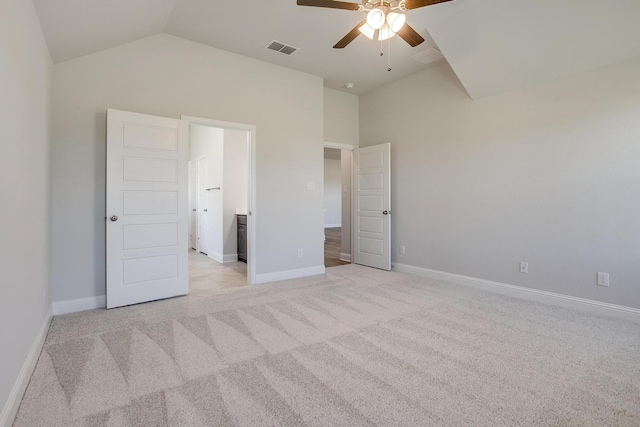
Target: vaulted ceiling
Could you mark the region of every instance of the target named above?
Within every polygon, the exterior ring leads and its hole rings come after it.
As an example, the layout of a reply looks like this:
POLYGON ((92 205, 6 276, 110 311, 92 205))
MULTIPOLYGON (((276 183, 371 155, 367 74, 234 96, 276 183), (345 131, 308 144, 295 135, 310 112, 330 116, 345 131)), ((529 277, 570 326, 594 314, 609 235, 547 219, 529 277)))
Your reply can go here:
POLYGON ((388 45, 360 36, 344 49, 332 49, 333 45, 365 17, 363 12, 296 6, 296 0, 101 0, 34 0, 54 63, 58 63, 159 33, 166 33, 250 57, 323 77, 326 87, 348 91, 344 86, 347 82, 355 83, 351 93, 362 94, 446 59, 472 98, 479 98, 576 74, 640 55, 640 0, 459 0, 407 11, 407 22, 427 40, 413 49, 397 36, 388 45), (274 39, 299 48, 290 56, 263 48, 274 39), (426 65, 411 57, 427 51, 434 53, 433 47, 437 47, 445 57, 426 65), (389 58, 392 71, 387 71, 389 58))

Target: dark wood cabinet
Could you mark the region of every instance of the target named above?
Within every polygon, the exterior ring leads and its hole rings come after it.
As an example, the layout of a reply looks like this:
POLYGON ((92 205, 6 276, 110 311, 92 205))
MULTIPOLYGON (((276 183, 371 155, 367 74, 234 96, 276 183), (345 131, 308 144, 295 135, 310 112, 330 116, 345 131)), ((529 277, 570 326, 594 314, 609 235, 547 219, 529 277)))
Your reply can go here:
POLYGON ((247 262, 247 215, 237 215, 237 243, 238 261, 247 262))

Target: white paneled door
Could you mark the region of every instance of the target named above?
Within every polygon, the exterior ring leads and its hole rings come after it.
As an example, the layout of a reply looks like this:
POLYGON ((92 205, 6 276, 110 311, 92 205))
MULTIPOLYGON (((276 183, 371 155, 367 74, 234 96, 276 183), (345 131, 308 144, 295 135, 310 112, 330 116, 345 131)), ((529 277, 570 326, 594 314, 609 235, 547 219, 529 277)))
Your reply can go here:
POLYGON ((188 176, 187 172, 188 140, 188 125, 186 121, 109 109, 107 115, 106 235, 106 294, 107 308, 111 308, 188 294, 188 176))
POLYGON ((381 144, 353 150, 354 162, 354 182, 353 231, 354 235, 353 262, 359 264, 386 270, 391 270, 391 228, 390 224, 391 208, 390 165, 390 143, 381 144))

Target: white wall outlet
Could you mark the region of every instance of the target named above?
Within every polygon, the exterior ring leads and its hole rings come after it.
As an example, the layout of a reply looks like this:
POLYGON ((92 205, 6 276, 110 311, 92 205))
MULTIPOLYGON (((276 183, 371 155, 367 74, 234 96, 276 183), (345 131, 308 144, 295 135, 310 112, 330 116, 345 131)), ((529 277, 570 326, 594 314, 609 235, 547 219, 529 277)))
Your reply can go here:
POLYGON ((298 256, 299 258, 303 257, 303 249, 298 249, 298 256))
POLYGON ((309 181, 307 184, 307 189, 310 190, 315 190, 315 182, 313 181, 309 181))
POLYGON ((520 262, 520 272, 523 273, 528 273, 528 263, 526 262, 520 262))
POLYGON ((597 284, 598 286, 609 287, 609 273, 599 272, 597 274, 597 284))
POLYGON ((405 245, 401 245, 399 249, 400 254, 405 254, 406 252, 406 250, 405 245))

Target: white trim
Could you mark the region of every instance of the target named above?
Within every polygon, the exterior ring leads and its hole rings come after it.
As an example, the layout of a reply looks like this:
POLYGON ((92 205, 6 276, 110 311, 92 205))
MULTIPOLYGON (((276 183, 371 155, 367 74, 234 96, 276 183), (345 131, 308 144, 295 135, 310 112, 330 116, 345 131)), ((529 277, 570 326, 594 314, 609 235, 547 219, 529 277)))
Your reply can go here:
POLYGON ((223 263, 237 262, 238 261, 238 257, 237 253, 233 253, 235 254, 227 254, 223 255, 223 263))
POLYGON ((206 255, 210 258, 219 263, 223 263, 224 262, 224 258, 223 254, 216 253, 212 252, 210 252, 206 255))
POLYGON ((505 295, 566 308, 575 309, 601 315, 606 315, 633 321, 640 322, 640 309, 618 305, 582 298, 534 289, 451 273, 403 264, 395 263, 391 266, 394 271, 402 272, 444 281, 498 293, 505 295))
POLYGON ((58 301, 52 303, 53 311, 53 315, 59 315, 83 311, 101 308, 106 308, 106 302, 105 295, 100 295, 98 296, 68 300, 58 301))
POLYGON ((358 148, 358 145, 356 144, 340 143, 336 142, 324 141, 324 147, 350 151, 356 148, 358 148))
POLYGON ((256 270, 257 260, 257 239, 258 231, 256 218, 257 212, 257 174, 256 170, 257 142, 257 130, 255 125, 211 119, 185 115, 181 115, 181 119, 187 121, 191 124, 196 124, 227 129, 233 129, 249 131, 248 151, 249 163, 248 167, 249 175, 247 208, 248 212, 247 221, 247 278, 248 284, 258 283, 256 270))
POLYGON ((352 258, 350 253, 342 253, 341 251, 340 256, 340 258, 339 259, 343 261, 351 262, 351 258, 352 258))
POLYGON ((23 397, 40 355, 49 329, 49 326, 53 316, 52 311, 52 306, 50 305, 34 341, 21 368, 17 378, 12 388, 8 398, 0 415, 0 426, 4 427, 8 427, 13 424, 23 397))
POLYGON ((267 283, 277 281, 304 277, 316 275, 320 275, 325 274, 325 268, 324 264, 319 266, 311 267, 299 269, 275 272, 272 273, 258 274, 256 284, 267 283))
POLYGON ((335 228, 343 226, 340 224, 342 223, 339 223, 335 224, 326 224, 325 223, 324 228, 335 228))

